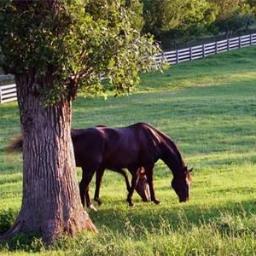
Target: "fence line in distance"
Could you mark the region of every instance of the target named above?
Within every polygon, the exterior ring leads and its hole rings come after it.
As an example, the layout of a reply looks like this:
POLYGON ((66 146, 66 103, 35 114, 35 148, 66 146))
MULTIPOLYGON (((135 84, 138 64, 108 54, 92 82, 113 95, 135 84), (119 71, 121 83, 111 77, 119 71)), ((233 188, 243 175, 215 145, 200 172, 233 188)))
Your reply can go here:
POLYGON ((195 46, 186 48, 163 52, 163 53, 155 55, 154 58, 157 66, 158 65, 163 62, 170 64, 177 64, 183 62, 190 61, 207 57, 211 55, 246 47, 253 45, 256 45, 256 33, 251 34, 219 41, 214 42, 195 46))
MULTIPOLYGON (((211 55, 217 54, 254 45, 256 45, 256 33, 252 34, 246 35, 241 36, 204 44, 186 48, 163 52, 154 56, 155 63, 158 65, 163 62, 170 64, 176 64, 188 61, 191 61, 207 57, 211 55)), ((13 81, 9 84, 0 85, 0 103, 8 102, 12 101, 17 100, 16 86, 13 81)), ((5 76, 0 74, 0 81, 6 80, 10 80, 10 75, 5 76)))

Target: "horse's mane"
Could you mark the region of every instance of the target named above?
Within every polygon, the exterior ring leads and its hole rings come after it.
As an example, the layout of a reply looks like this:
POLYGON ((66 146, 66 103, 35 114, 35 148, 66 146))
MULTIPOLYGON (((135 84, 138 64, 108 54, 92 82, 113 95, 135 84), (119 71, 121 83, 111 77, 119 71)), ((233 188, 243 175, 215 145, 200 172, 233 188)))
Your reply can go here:
POLYGON ((166 144, 162 146, 167 146, 167 147, 174 152, 175 156, 177 159, 182 165, 182 166, 186 166, 185 165, 180 152, 177 146, 171 138, 167 135, 149 124, 145 123, 140 123, 138 124, 145 126, 143 127, 147 127, 150 132, 151 132, 152 136, 159 136, 158 141, 160 137, 160 144, 166 144))

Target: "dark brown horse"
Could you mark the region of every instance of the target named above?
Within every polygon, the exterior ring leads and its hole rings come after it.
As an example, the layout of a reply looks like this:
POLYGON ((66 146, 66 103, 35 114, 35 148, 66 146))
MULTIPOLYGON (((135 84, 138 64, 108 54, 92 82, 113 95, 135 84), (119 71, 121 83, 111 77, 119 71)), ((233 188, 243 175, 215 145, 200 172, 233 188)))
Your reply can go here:
MULTIPOLYGON (((115 129, 101 126, 95 128, 81 129, 72 129, 71 134, 75 153, 76 165, 82 167, 83 172, 82 179, 80 183, 80 193, 83 206, 86 198, 86 203, 88 207, 92 207, 90 200, 88 191, 90 182, 95 171, 96 173, 96 188, 94 198, 100 204, 99 195, 99 191, 102 177, 105 169, 110 169, 119 173, 124 176, 128 192, 127 200, 131 206, 133 204, 131 199, 134 189, 138 186, 137 191, 144 201, 148 200, 148 195, 156 204, 160 202, 155 197, 153 186, 153 181, 152 177, 154 164, 158 159, 162 159, 173 172, 172 186, 179 198, 180 202, 188 200, 189 196, 189 192, 190 174, 182 159, 181 155, 173 141, 168 136, 149 125, 144 123, 138 123, 128 127, 115 129), (132 175, 132 185, 131 190, 127 175, 123 168, 127 168, 132 175), (142 166, 146 176, 139 176, 142 166), (149 185, 150 194, 148 191, 147 185, 149 185)), ((9 151, 18 150, 22 150, 22 136, 21 136, 9 146, 9 151)))
POLYGON ((136 185, 138 168, 144 167, 145 173, 149 184, 151 200, 157 204, 159 203, 155 196, 153 185, 153 168, 156 161, 160 159, 169 167, 173 174, 172 186, 179 198, 180 202, 186 202, 189 198, 190 172, 185 165, 180 153, 174 142, 165 134, 145 123, 138 123, 127 127, 121 128, 100 127, 83 129, 72 129, 72 137, 76 160, 76 165, 82 167, 83 171, 82 179, 79 185, 81 198, 83 206, 86 200, 88 208, 91 204, 88 190, 90 181, 96 171, 96 183, 100 184, 101 179, 105 169, 120 170, 127 168, 132 175, 131 189, 130 189, 127 197, 127 201, 132 207, 132 196, 136 185))

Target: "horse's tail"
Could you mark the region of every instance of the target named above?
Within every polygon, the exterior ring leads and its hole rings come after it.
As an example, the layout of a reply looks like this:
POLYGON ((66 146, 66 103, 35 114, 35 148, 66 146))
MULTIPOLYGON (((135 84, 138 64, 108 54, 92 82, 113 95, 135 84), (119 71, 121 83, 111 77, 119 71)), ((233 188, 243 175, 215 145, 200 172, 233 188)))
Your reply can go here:
POLYGON ((17 137, 12 138, 8 146, 5 148, 7 152, 11 152, 9 153, 16 152, 21 152, 23 147, 23 135, 21 134, 19 135, 15 136, 17 137))
MULTIPOLYGON (((17 135, 11 139, 10 143, 5 148, 6 152, 10 153, 17 152, 22 152, 23 146, 23 135, 21 134, 19 134, 17 135)), ((71 129, 71 134, 72 140, 74 136, 75 137, 74 129, 71 129)))

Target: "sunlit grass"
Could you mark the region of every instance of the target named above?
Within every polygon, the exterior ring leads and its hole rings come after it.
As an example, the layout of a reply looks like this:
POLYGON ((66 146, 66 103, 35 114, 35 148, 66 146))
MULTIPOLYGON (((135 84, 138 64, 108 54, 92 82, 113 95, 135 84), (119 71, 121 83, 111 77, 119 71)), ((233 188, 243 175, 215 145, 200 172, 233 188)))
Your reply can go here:
MULTIPOLYGON (((156 196, 161 202, 160 206, 141 202, 138 196, 134 195, 135 207, 129 208, 125 200, 126 194, 124 182, 121 176, 107 170, 105 174, 101 190, 103 204, 97 211, 89 213, 100 232, 95 236, 86 233, 74 239, 65 238, 48 251, 36 237, 22 244, 24 237, 8 246, 19 255, 29 252, 43 254, 107 255, 255 255, 256 247, 256 136, 255 128, 256 124, 256 48, 250 48, 189 63, 180 64, 162 73, 143 74, 141 85, 131 96, 109 97, 106 101, 102 98, 84 98, 81 94, 73 105, 73 127, 86 127, 101 124, 112 126, 123 126, 138 122, 148 122, 169 135, 176 141, 188 165, 194 168, 190 202, 183 204, 179 204, 174 191, 170 189, 171 175, 170 171, 161 161, 156 164, 154 174, 156 196)), ((22 159, 19 154, 9 155, 3 150, 14 134, 19 132, 19 117, 16 103, 0 105, 0 227, 9 220, 4 219, 9 213, 4 212, 9 209, 11 213, 17 214, 21 203, 22 183, 22 159)), ((8 250, 6 246, 1 246, 0 255, 8 254, 8 250)), ((90 190, 93 196, 94 180, 90 190)), ((77 168, 79 178, 82 172, 77 168)))

